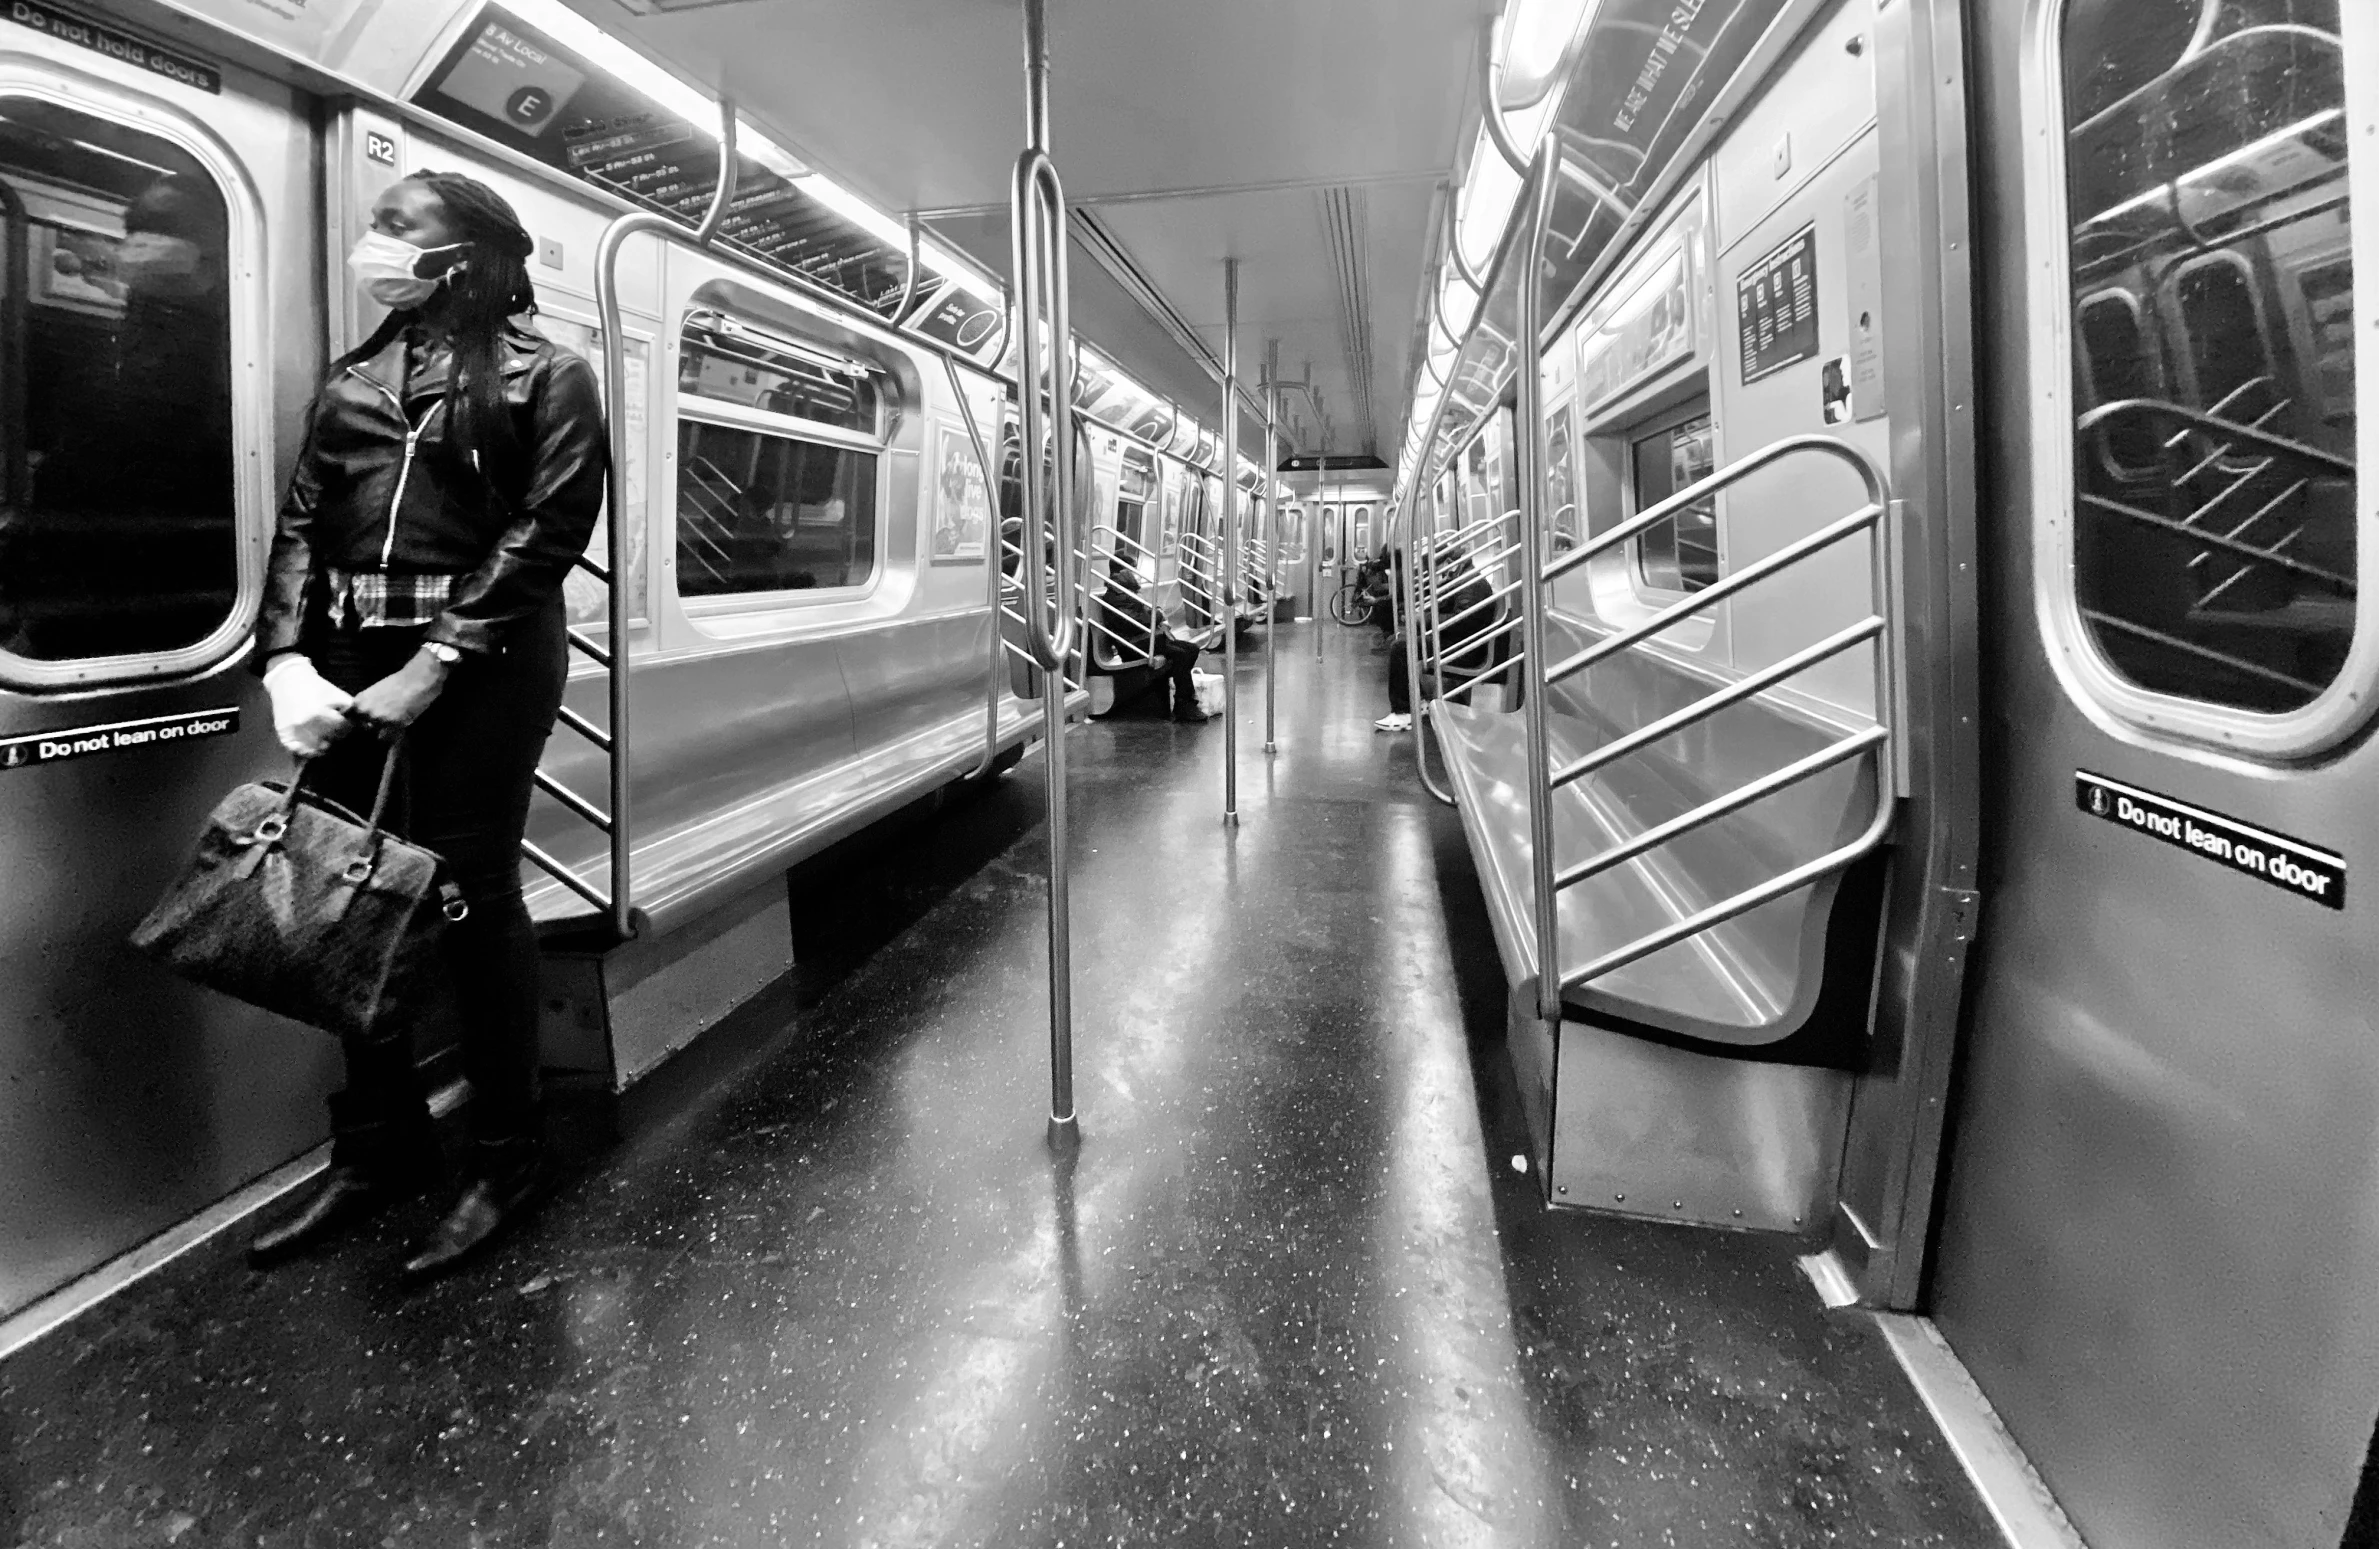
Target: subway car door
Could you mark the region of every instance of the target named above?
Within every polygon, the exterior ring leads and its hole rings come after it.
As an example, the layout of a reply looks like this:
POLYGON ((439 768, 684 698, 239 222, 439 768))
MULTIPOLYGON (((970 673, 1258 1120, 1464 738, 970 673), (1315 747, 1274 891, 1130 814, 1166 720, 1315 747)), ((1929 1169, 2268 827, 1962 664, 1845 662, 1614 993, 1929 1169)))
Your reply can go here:
POLYGON ((2375 568, 2369 396, 2379 273, 2379 9, 2365 1, 2040 0, 1972 8, 1985 490, 1986 871, 1932 1301, 1938 1323, 2094 1549, 2329 1549, 2338 1544, 2379 1410, 2379 929, 2379 754, 2368 724, 2379 681, 2379 629, 2359 601, 2375 568))
POLYGON ((209 808, 236 783, 284 771, 261 690, 245 667, 274 505, 322 356, 311 104, 284 86, 182 48, 154 50, 141 70, 0 17, 0 218, 5 220, 5 298, 0 300, 0 898, 0 1315, 21 1307, 310 1148, 325 1128, 320 1098, 337 1080, 336 1046, 313 1033, 179 982, 126 947, 125 938, 188 854, 209 808))

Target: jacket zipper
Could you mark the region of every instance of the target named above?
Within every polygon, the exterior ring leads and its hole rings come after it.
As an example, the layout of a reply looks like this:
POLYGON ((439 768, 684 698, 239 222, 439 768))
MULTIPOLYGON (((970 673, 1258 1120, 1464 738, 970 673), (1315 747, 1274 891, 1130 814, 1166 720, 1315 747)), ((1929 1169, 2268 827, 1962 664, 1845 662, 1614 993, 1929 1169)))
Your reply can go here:
POLYGON ((407 485, 418 442, 442 400, 433 401, 417 425, 407 419, 401 397, 376 380, 350 366, 349 371, 375 388, 396 407, 400 419, 408 426, 398 479, 388 507, 387 528, 380 556, 380 568, 384 573, 390 564, 402 498, 407 485))

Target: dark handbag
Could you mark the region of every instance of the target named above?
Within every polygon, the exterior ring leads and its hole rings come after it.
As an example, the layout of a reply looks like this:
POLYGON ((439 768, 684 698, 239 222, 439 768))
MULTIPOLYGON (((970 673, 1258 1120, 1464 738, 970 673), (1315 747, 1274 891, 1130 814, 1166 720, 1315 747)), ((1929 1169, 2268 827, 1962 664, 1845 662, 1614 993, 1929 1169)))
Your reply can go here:
POLYGON ((342 1037, 384 1037, 423 1005, 440 971, 440 938, 447 922, 464 918, 467 908, 436 853, 384 832, 381 825, 401 753, 401 741, 389 750, 368 820, 303 787, 304 761, 286 785, 253 782, 236 788, 212 813, 189 865, 132 934, 131 944, 191 980, 342 1037))

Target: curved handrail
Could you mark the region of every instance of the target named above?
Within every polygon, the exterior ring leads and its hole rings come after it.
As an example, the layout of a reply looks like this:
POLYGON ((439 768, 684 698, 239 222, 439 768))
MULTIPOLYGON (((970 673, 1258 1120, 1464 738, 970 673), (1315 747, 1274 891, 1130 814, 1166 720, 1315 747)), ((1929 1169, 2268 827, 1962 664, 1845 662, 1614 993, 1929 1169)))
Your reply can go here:
MULTIPOLYGON (((1004 571, 999 559, 998 515, 995 508, 988 510, 985 552, 986 587, 990 637, 986 670, 985 743, 982 756, 967 778, 979 780, 989 773, 998 751, 1000 681, 1005 662, 1001 585, 1004 571)), ((963 387, 954 357, 942 357, 954 398, 958 401, 968 434, 984 477, 987 505, 991 502, 998 480, 972 402, 963 387)))
POLYGON ((2358 466, 2350 459, 2235 421, 2165 400, 2132 397, 2103 404, 2076 418, 2076 433, 2088 432, 2119 413, 2138 412, 2162 415, 2211 434, 2248 442, 2266 450, 2312 462, 2339 476, 2355 478, 2358 466))
POLYGON ((1548 583, 1620 544, 1770 464, 1802 452, 1816 452, 1849 463, 1862 479, 1869 504, 1880 508, 1887 498, 1888 478, 1867 452, 1832 435, 1806 433, 1782 438, 1717 471, 1545 564, 1541 578, 1548 583))
MULTIPOLYGON (((1429 731, 1421 667, 1420 637, 1425 626, 1420 612, 1419 571, 1429 550, 1428 543, 1435 535, 1408 533, 1405 552, 1395 570, 1401 573, 1398 591, 1403 603, 1402 609, 1408 707, 1412 720, 1416 769, 1425 792, 1448 807, 1458 804, 1450 789, 1442 788, 1431 775, 1428 762, 1429 731)), ((1432 520, 1437 515, 1433 491, 1430 498, 1432 520)))
MULTIPOLYGON (((600 744, 608 755, 608 820, 605 824, 611 882, 609 897, 599 901, 613 934, 624 942, 637 932, 632 893, 633 832, 629 767, 631 600, 627 591, 630 572, 629 532, 637 517, 629 505, 630 417, 625 410, 630 394, 617 266, 626 239, 643 232, 685 237, 681 222, 654 212, 636 211, 616 216, 601 232, 593 261, 608 439, 606 588, 608 637, 601 660, 607 672, 609 728, 600 744)), ((720 98, 719 165, 711 203, 690 239, 699 249, 711 246, 738 182, 737 117, 731 97, 720 98)), ((591 891, 538 850, 526 847, 523 852, 585 898, 591 891)))
MULTIPOLYGON (((1072 424, 1070 352, 1063 343, 1071 338, 1062 186, 1048 154, 1030 146, 1017 158, 1013 180, 1012 260, 1017 278, 1016 336, 1019 347, 1018 371, 1025 558, 1030 567, 1036 554, 1070 555, 1074 545, 1071 506, 1074 454, 1071 435, 1051 434, 1051 423, 1072 424), (1048 368, 1048 405, 1044 411, 1042 355, 1045 345, 1053 345, 1048 368), (1044 442, 1052 449, 1047 469, 1038 453, 1044 442), (1042 311, 1050 312, 1045 339, 1042 311)), ((1025 606, 1027 641, 1033 658, 1047 673, 1060 671, 1073 646, 1073 614, 1065 605, 1062 568, 1048 593, 1041 593, 1037 580, 1025 606)))
POLYGON ((1457 205, 1455 221, 1449 222, 1447 250, 1456 272, 1474 292, 1482 291, 1482 281, 1476 270, 1469 264, 1461 248, 1457 205))
POLYGON ((918 218, 913 211, 906 216, 907 248, 907 271, 901 296, 893 315, 896 323, 905 322, 913 308, 919 287, 921 269, 920 228, 918 218))
POLYGON ((1530 159, 1520 150, 1503 121, 1500 105, 1500 72, 1496 60, 1497 25, 1491 21, 1482 36, 1481 70, 1483 123, 1492 144, 1513 171, 1525 177, 1533 171, 1530 159))
MULTIPOLYGON (((1683 619, 1858 533, 1871 531, 1870 582, 1874 613, 1724 689, 1720 689, 1556 769, 1540 758, 1530 768, 1533 858, 1538 887, 1537 952, 1540 1014, 1559 1016, 1561 994, 1807 885, 1857 861, 1881 843, 1894 818, 1898 733, 1894 718, 1894 632, 1888 478, 1865 449, 1832 436, 1808 433, 1774 442, 1599 536, 1589 544, 1542 566, 1526 600, 1542 614, 1543 586, 1595 553, 1605 552, 1687 506, 1788 455, 1815 454, 1844 463, 1860 476, 1866 498, 1864 506, 1553 666, 1532 660, 1528 693, 1531 718, 1542 722, 1551 684, 1638 644, 1683 619), (1874 724, 1559 871, 1553 869, 1549 805, 1554 791, 1862 643, 1874 646, 1874 724), (1838 764, 1879 749, 1874 812, 1858 838, 1567 971, 1558 964, 1553 893, 1647 854, 1671 840, 1838 764)), ((1533 499, 1524 505, 1533 538, 1541 536, 1542 506, 1533 499)))

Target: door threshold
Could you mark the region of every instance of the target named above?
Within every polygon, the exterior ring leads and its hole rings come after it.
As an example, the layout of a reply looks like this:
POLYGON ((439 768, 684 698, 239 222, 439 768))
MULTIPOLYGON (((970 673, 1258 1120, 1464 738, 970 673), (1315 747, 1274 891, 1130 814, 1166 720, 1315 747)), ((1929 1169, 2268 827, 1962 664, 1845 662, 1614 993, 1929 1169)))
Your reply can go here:
POLYGON ((1996 1524, 2008 1549, 2089 1549, 2085 1541, 1999 1417, 1990 1400, 1930 1319, 1910 1314, 1867 1312, 1935 1421, 1996 1524))
MULTIPOLYGON (((260 1214, 306 1185, 328 1166, 330 1149, 328 1141, 269 1171, 154 1236, 0 1319, 0 1360, 4 1360, 185 1255, 260 1214)), ((430 1096, 432 1115, 442 1118, 460 1105, 467 1091, 459 1079, 446 1084, 430 1096)))

